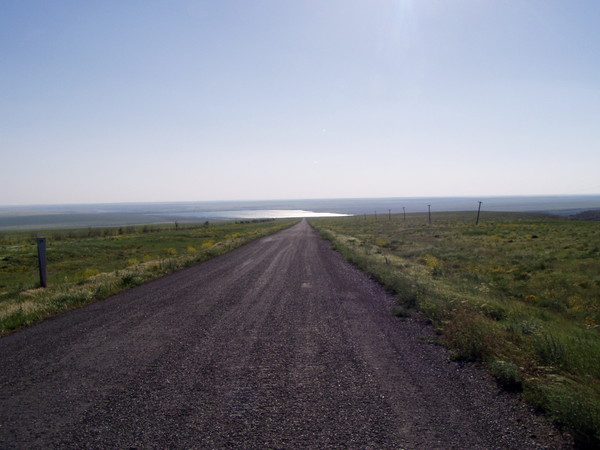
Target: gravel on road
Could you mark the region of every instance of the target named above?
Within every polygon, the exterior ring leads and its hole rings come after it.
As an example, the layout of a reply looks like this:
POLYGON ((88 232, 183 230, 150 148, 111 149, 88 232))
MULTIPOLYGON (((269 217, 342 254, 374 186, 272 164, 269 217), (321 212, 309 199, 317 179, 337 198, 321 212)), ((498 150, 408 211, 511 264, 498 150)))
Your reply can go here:
POLYGON ((570 442, 512 394, 501 391, 485 372, 474 366, 450 361, 446 348, 432 344, 434 330, 422 319, 400 320, 389 313, 396 300, 373 280, 346 262, 304 221, 291 228, 251 243, 235 251, 44 322, 0 339, 0 448, 483 448, 569 448, 570 442))

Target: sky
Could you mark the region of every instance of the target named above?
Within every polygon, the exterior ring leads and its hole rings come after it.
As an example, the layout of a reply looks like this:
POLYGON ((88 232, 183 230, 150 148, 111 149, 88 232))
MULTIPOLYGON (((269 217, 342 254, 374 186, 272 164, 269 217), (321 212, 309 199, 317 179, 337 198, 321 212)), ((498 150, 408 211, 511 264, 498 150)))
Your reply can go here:
POLYGON ((600 2, 596 0, 149 0, 128 1, 0 0, 0 205, 178 201, 384 197, 600 194, 600 2))

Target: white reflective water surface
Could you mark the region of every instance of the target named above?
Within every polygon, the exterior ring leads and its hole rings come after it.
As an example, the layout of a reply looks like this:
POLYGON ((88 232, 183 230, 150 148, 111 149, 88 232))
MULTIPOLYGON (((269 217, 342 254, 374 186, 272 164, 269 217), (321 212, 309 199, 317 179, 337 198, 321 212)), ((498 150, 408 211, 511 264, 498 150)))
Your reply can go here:
POLYGON ((195 217, 210 217, 232 219, 245 219, 288 218, 321 217, 338 217, 347 216, 350 214, 345 214, 326 212, 318 212, 302 210, 290 210, 267 209, 263 210, 242 210, 220 211, 202 211, 185 213, 180 215, 195 217))

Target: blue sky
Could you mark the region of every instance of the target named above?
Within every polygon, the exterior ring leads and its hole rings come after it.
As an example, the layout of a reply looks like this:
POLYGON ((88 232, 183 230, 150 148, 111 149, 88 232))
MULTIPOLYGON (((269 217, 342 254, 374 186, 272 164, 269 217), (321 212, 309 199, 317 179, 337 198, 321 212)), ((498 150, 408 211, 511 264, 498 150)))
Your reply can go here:
POLYGON ((0 0, 0 205, 70 203, 359 197, 468 196, 600 193, 600 1, 511 0, 366 0, 60 1, 0 0))

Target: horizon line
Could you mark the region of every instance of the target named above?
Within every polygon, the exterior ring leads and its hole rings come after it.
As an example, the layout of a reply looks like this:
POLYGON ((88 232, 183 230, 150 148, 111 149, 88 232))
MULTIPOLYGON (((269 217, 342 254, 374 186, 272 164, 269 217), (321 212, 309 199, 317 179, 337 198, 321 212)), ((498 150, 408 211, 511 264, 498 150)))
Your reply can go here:
POLYGON ((310 201, 343 200, 370 200, 415 199, 494 199, 509 198, 578 197, 589 197, 600 196, 600 193, 588 193, 584 194, 515 194, 511 195, 507 194, 474 196, 476 195, 432 195, 414 196, 352 197, 329 197, 307 198, 293 198, 249 199, 209 200, 172 200, 150 201, 117 201, 89 202, 45 203, 11 204, 0 204, 0 208, 4 209, 11 208, 44 207, 79 206, 123 205, 162 204, 185 204, 204 203, 267 202, 290 201, 310 201))

